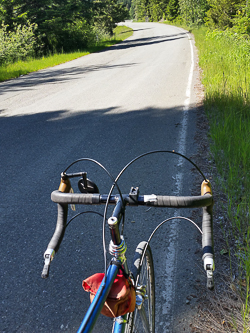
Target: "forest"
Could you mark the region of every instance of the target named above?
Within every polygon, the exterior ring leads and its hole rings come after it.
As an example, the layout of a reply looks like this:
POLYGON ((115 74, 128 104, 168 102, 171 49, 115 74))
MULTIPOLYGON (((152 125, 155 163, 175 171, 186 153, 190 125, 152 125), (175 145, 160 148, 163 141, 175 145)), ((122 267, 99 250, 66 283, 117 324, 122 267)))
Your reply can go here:
POLYGON ((132 19, 136 21, 155 21, 166 20, 172 22, 177 22, 191 26, 200 26, 204 24, 213 29, 232 29, 236 32, 246 36, 250 35, 250 24, 248 0, 121 0, 0 0, 0 65, 30 56, 39 56, 59 52, 65 52, 81 50, 101 39, 105 34, 112 35, 117 22, 132 19))
POLYGON ((124 0, 125 4, 130 11, 130 16, 137 21, 161 21, 159 20, 177 21, 188 26, 193 26, 198 27, 204 24, 213 29, 220 29, 224 30, 228 28, 234 28, 237 33, 246 34, 250 34, 250 14, 248 0, 167 0, 124 0))
POLYGON ((112 35, 117 22, 123 21, 129 15, 127 7, 117 0, 0 0, 0 20, 1 24, 0 33, 0 65, 4 63, 26 58, 29 56, 38 56, 50 54, 57 52, 68 52, 81 50, 101 39, 104 34, 112 35))

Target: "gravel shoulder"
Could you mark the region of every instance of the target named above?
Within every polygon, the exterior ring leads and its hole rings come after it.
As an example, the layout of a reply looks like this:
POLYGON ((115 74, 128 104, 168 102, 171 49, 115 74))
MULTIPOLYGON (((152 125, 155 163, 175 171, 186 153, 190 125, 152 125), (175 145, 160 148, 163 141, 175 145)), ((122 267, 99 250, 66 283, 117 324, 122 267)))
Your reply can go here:
MULTIPOLYGON (((243 332, 240 330, 235 331, 230 324, 232 320, 232 314, 240 327, 241 315, 241 308, 242 304, 238 293, 233 284, 231 276, 232 271, 236 272, 237 266, 235 262, 230 262, 228 252, 223 253, 223 249, 227 248, 226 242, 221 225, 224 220, 226 215, 221 203, 226 201, 225 196, 219 187, 216 183, 216 178, 219 176, 210 150, 209 127, 209 122, 204 109, 204 88, 201 82, 202 73, 197 60, 195 70, 195 91, 197 99, 196 111, 197 111, 197 128, 195 136, 195 140, 197 147, 197 154, 192 156, 193 160, 202 170, 210 181, 212 185, 214 199, 213 218, 213 228, 215 259, 215 270, 214 274, 215 288, 213 291, 209 291, 203 281, 198 277, 194 279, 196 294, 187 301, 187 307, 193 304, 193 308, 197 311, 193 311, 191 316, 179 322, 179 332, 201 333, 208 332, 243 332)), ((195 253, 198 264, 201 259, 202 254, 201 247, 195 253)), ((201 219, 201 214, 195 212, 192 217, 195 221, 201 219)), ((193 189, 193 194, 197 193, 200 189, 199 182, 197 179, 197 187, 193 189)), ((198 59, 197 49, 195 49, 196 59, 198 59)), ((229 222, 225 221, 224 226, 229 222)), ((204 270, 201 275, 205 275, 204 270)))

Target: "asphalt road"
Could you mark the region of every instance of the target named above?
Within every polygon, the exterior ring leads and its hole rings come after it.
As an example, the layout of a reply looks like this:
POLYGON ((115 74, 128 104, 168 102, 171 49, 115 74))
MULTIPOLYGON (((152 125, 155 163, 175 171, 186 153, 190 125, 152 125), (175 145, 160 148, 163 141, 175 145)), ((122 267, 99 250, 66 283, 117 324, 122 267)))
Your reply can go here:
MULTIPOLYGON (((98 53, 89 55, 71 62, 0 84, 0 143, 1 197, 0 203, 1 225, 0 245, 1 253, 1 307, 0 332, 75 332, 79 326, 89 303, 89 296, 82 290, 81 281, 88 276, 103 270, 102 239, 102 222, 98 216, 91 215, 78 218, 68 228, 61 247, 52 264, 50 278, 43 281, 40 276, 43 265, 43 254, 55 228, 57 209, 50 199, 50 193, 59 187, 60 174, 68 164, 81 157, 90 157, 101 162, 115 176, 126 163, 139 154, 156 149, 175 150, 190 156, 196 152, 194 136, 196 129, 196 97, 195 93, 193 41, 183 29, 156 23, 126 23, 134 29, 134 35, 122 43, 98 53)), ((157 306, 156 312, 157 332, 180 332, 180 322, 196 309, 186 305, 186 297, 193 289, 192 277, 198 273, 202 266, 201 260, 196 266, 191 255, 199 245, 196 238, 198 234, 189 226, 172 221, 158 232, 153 239, 152 248, 155 261, 157 306)), ((139 160, 121 178, 120 185, 122 192, 128 192, 131 186, 139 186, 142 194, 190 194, 194 178, 191 173, 191 167, 176 157, 165 154, 159 154, 139 160)), ((181 213, 163 209, 144 209, 131 208, 128 212, 125 233, 129 249, 128 256, 129 263, 138 242, 147 239, 157 224, 166 218, 181 213)), ((87 162, 74 167, 74 171, 88 170, 89 178, 96 182, 102 193, 107 193, 111 184, 106 174, 94 164, 87 162)), ((95 332, 107 332, 111 321, 101 318, 98 323, 102 328, 97 328, 95 332)))

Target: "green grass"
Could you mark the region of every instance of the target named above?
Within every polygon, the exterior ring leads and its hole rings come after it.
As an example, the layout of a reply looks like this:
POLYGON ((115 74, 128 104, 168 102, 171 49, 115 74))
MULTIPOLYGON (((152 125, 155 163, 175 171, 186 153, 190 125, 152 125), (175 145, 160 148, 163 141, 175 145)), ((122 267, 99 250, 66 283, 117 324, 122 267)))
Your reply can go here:
POLYGON ((245 328, 242 332, 248 332, 250 320, 249 314, 250 293, 249 289, 250 275, 250 207, 249 203, 250 193, 250 74, 250 41, 233 34, 228 31, 222 32, 216 31, 210 32, 205 29, 193 30, 198 48, 200 65, 203 71, 203 83, 205 87, 205 99, 204 103, 210 126, 211 150, 220 176, 218 180, 219 185, 227 197, 227 214, 230 224, 226 229, 226 233, 228 244, 234 244, 234 252, 230 251, 232 256, 237 258, 240 276, 239 280, 244 281, 245 288, 241 290, 244 301, 244 307, 241 312, 245 328))
POLYGON ((59 54, 55 54, 50 56, 44 57, 37 59, 28 59, 25 61, 20 61, 10 64, 4 66, 0 66, 0 82, 3 81, 21 76, 33 72, 67 62, 75 59, 103 49, 111 46, 120 42, 129 37, 133 34, 133 30, 127 27, 123 26, 117 26, 114 31, 114 36, 100 42, 96 45, 92 46, 85 50, 71 53, 59 54))
POLYGON ((75 52, 77 53, 63 54, 56 54, 51 56, 45 57, 38 59, 32 59, 25 61, 20 61, 4 66, 0 66, 0 81, 4 81, 12 78, 16 78, 22 75, 28 74, 28 73, 37 71, 45 68, 54 66, 59 64, 64 63, 85 55, 89 54, 91 52, 75 52))
POLYGON ((192 29, 192 27, 187 25, 183 23, 183 20, 180 20, 170 21, 167 20, 165 21, 160 22, 160 23, 168 25, 171 25, 182 28, 190 32, 192 32, 193 27, 192 29))

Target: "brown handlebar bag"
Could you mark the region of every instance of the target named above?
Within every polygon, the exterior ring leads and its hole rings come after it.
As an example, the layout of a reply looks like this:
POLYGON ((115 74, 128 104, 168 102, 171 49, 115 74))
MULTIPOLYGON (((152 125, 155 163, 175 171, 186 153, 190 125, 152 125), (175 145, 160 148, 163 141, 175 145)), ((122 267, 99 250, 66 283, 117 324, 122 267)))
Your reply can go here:
MULTIPOLYGON (((127 278, 123 275, 121 269, 115 279, 107 298, 101 311, 102 314, 108 317, 112 318, 124 315, 129 312, 133 312, 135 308, 136 300, 135 289, 130 278, 127 278)), ((90 301, 92 302, 101 283, 104 277, 104 273, 96 273, 83 281, 82 285, 84 290, 90 293, 90 301)))

